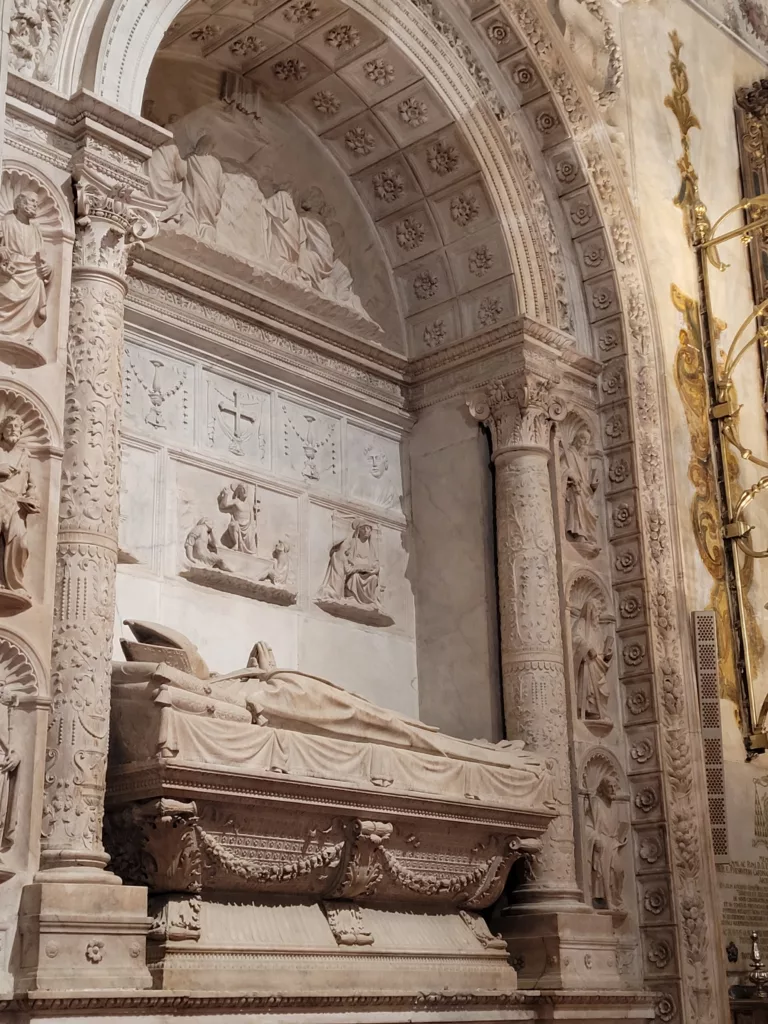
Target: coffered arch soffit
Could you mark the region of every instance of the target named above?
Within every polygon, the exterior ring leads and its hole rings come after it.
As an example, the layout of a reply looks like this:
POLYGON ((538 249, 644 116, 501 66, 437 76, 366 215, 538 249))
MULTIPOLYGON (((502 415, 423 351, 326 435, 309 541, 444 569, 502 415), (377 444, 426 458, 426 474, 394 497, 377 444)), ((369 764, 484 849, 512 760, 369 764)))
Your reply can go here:
MULTIPOLYGON (((388 48, 407 54, 415 93, 420 88, 432 96, 443 127, 430 135, 426 124, 417 138, 450 142, 451 131, 468 159, 444 188, 426 187, 414 172, 417 159, 426 159, 427 144, 415 142, 405 157, 406 176, 415 186, 410 202, 419 203, 427 190, 429 210, 435 210, 434 195, 444 203, 451 180, 471 180, 473 172, 495 208, 495 229, 504 235, 516 289, 518 310, 541 322, 576 331, 579 346, 589 349, 587 319, 583 311, 575 248, 571 245, 567 223, 558 203, 548 162, 570 167, 569 158, 542 155, 537 146, 537 132, 556 148, 568 135, 518 27, 495 6, 479 14, 473 27, 468 12, 453 11, 463 41, 459 51, 444 34, 446 26, 406 3, 394 7, 379 0, 353 0, 347 12, 377 44, 366 48, 371 60, 388 48), (505 35, 494 51, 493 38, 505 35)), ((156 50, 185 48, 178 40, 206 26, 200 3, 188 5, 178 1, 144 4, 137 0, 123 0, 109 10, 102 6, 103 32, 96 31, 97 17, 84 14, 70 24, 59 67, 60 89, 71 91, 79 80, 105 99, 135 112, 140 110, 147 76, 156 50)), ((395 103, 407 98, 387 88, 375 127, 389 134, 390 152, 399 158, 405 146, 395 103)), ((217 48, 224 53, 234 42, 244 48, 251 33, 243 15, 217 48)), ((305 102, 304 121, 309 124, 312 116, 305 111, 310 91, 305 84, 286 99, 296 113, 305 102)), ((324 71, 348 88, 357 63, 367 63, 354 56, 336 76, 331 66, 324 71)), ((270 19, 279 18, 279 2, 261 4, 264 36, 270 19)), ((362 117, 370 119, 372 103, 361 102, 359 89, 355 101, 362 117)), ((260 63, 266 71, 275 62, 269 49, 260 63)), ((384 226, 391 239, 398 218, 390 218, 384 226)), ((248 10, 243 0, 230 0, 229 6, 248 10)), ((333 27, 338 19, 325 19, 321 32, 333 27)), ((323 72, 312 71, 314 84, 321 83, 323 72)), ((318 60, 312 52, 307 66, 316 67, 318 60)), ((337 118, 327 134, 335 133, 337 118)), ((442 246, 450 244, 443 231, 442 246)), ((460 281, 454 291, 468 287, 460 281)), ((224 10, 224 3, 208 5, 224 10)), ((489 325, 475 323, 475 331, 489 325)), ((337 12, 347 10, 336 3, 337 12)))

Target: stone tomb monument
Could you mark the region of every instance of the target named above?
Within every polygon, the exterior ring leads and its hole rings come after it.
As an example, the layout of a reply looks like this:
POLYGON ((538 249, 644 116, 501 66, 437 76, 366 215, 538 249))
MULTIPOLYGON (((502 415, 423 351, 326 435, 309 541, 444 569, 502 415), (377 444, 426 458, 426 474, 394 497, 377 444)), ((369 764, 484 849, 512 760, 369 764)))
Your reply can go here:
POLYGON ((159 625, 130 621, 136 641, 122 641, 127 662, 113 662, 113 700, 105 841, 115 870, 126 882, 149 886, 152 918, 147 957, 156 987, 172 990, 254 990, 269 994, 378 994, 429 991, 515 991, 517 981, 503 941, 490 932, 480 913, 499 897, 514 862, 533 856, 554 813, 551 767, 517 742, 494 744, 453 739, 430 726, 382 708, 319 677, 277 667, 268 645, 257 643, 245 668, 222 676, 212 674, 189 639, 159 625))

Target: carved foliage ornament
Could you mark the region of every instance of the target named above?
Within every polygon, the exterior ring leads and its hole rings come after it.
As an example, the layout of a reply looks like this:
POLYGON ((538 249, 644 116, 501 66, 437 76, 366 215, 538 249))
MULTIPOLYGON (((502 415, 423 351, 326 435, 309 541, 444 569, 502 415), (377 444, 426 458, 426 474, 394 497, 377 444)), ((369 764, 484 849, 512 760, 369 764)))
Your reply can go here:
POLYGON ((472 416, 487 426, 491 434, 494 457, 508 447, 529 446, 548 448, 551 429, 554 422, 563 418, 565 409, 561 399, 554 391, 560 378, 529 375, 525 381, 507 380, 495 380, 482 391, 471 397, 467 402, 472 416))

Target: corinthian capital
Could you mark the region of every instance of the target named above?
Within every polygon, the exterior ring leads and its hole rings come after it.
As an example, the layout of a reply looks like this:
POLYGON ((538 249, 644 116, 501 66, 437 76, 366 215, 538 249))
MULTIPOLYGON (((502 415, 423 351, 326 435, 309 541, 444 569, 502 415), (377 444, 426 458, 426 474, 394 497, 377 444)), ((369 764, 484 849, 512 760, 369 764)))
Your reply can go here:
POLYGON ((107 269, 124 276, 131 249, 154 237, 158 229, 156 214, 163 205, 137 193, 128 186, 110 182, 76 161, 73 171, 76 237, 74 251, 74 267, 79 268, 107 269))
POLYGON ((466 400, 472 417, 488 427, 491 434, 494 458, 508 449, 537 447, 548 450, 551 425, 563 418, 565 411, 563 401, 555 390, 560 381, 559 376, 528 373, 524 376, 494 380, 466 400))

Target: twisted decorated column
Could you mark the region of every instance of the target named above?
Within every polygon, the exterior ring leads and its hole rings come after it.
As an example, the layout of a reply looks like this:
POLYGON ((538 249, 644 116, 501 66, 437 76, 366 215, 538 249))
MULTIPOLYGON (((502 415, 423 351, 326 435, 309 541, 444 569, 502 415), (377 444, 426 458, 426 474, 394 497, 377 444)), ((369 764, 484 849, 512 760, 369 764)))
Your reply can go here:
POLYGON ((150 231, 149 221, 124 188, 106 186, 81 176, 75 181, 76 233, 73 258, 65 392, 64 445, 58 529, 51 676, 53 701, 46 762, 41 871, 65 881, 120 881, 103 871, 108 862, 101 840, 107 758, 116 569, 118 547, 122 340, 127 261, 131 244, 150 231))
POLYGON ((576 878, 566 684, 564 670, 556 541, 550 468, 552 425, 561 413, 559 400, 553 395, 553 379, 528 373, 516 380, 495 382, 469 400, 470 412, 489 428, 495 472, 498 592, 501 633, 501 653, 506 733, 509 738, 519 738, 549 761, 554 777, 558 816, 548 830, 534 876, 517 894, 521 902, 572 907, 582 899, 576 878))

